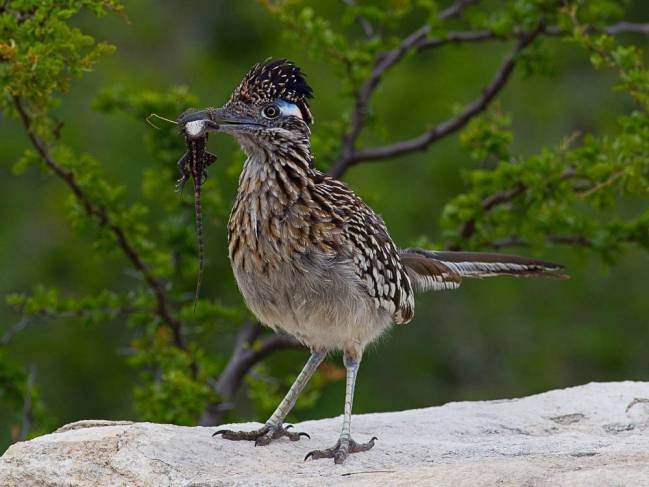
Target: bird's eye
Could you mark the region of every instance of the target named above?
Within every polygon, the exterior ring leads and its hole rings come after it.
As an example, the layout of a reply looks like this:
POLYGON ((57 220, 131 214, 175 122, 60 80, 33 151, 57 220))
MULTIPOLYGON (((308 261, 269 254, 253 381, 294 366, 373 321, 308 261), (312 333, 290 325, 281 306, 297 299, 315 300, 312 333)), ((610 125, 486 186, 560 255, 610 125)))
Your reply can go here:
POLYGON ((275 104, 270 104, 265 107, 264 107, 262 111, 262 115, 266 118, 271 119, 277 118, 280 114, 280 108, 275 104))

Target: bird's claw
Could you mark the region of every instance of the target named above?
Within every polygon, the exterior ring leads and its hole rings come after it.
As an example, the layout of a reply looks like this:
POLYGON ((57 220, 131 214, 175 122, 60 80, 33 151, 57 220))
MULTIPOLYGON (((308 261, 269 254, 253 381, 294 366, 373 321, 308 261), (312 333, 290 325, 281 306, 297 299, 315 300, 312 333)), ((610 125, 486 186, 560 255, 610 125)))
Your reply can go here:
POLYGON ((305 456, 304 460, 312 459, 333 458, 336 464, 343 464, 349 454, 354 453, 362 452, 370 450, 378 439, 377 437, 372 437, 371 440, 366 443, 356 443, 353 439, 349 439, 346 443, 339 439, 333 447, 323 450, 314 450, 310 452, 305 456))
POLYGON ((292 432, 288 430, 294 426, 290 425, 285 426, 281 425, 277 426, 271 424, 267 424, 257 430, 249 431, 217 430, 212 436, 220 435, 225 439, 236 441, 246 440, 255 442, 255 446, 264 446, 270 444, 275 439, 286 437, 292 441, 297 441, 302 437, 311 438, 306 432, 292 432))

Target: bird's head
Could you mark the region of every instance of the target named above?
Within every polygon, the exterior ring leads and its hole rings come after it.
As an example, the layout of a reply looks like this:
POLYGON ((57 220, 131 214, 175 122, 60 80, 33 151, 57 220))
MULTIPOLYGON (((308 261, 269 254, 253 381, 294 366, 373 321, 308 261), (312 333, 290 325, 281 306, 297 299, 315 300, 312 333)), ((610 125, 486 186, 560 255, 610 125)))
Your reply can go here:
POLYGON ((219 125, 216 130, 235 136, 246 152, 262 150, 271 150, 280 147, 309 145, 310 127, 314 121, 308 105, 308 99, 313 97, 312 91, 299 67, 287 60, 282 59, 254 65, 245 76, 228 101, 222 108, 211 108, 181 117, 178 122, 183 126, 189 122, 201 120, 209 120, 219 125))

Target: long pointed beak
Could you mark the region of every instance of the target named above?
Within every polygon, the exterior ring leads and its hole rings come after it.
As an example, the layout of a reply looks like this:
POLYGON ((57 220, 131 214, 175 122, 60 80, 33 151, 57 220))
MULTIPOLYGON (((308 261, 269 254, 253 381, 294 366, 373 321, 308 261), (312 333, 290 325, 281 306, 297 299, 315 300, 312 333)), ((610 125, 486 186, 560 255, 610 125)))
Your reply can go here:
POLYGON ((190 122, 208 120, 218 123, 222 117, 223 108, 208 108, 204 110, 191 112, 181 115, 177 120, 178 126, 183 126, 190 122))
POLYGON ((224 131, 243 129, 252 126, 259 125, 255 120, 245 117, 241 117, 230 114, 223 108, 206 108, 208 109, 189 113, 178 118, 177 122, 180 127, 184 127, 188 123, 198 121, 210 121, 214 124, 208 124, 208 129, 224 131))

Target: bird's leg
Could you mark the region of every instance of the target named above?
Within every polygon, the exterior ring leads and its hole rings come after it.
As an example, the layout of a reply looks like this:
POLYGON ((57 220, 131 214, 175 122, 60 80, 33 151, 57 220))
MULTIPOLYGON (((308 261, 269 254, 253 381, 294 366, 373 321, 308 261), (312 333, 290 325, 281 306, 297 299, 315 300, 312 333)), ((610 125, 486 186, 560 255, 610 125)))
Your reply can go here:
POLYGON ((256 430, 250 431, 242 431, 220 430, 214 433, 213 436, 221 434, 223 438, 236 441, 241 440, 255 441, 255 446, 260 446, 269 444, 272 440, 284 436, 288 437, 292 441, 298 441, 302 435, 310 438, 308 434, 301 432, 300 433, 287 431, 291 426, 284 427, 283 421, 294 406, 297 399, 307 383, 324 359, 327 353, 320 351, 313 351, 309 359, 286 395, 264 426, 256 430))
POLYGON ((356 377, 360 363, 361 355, 355 358, 346 352, 344 355, 344 362, 347 372, 346 387, 343 422, 341 434, 339 439, 333 447, 323 450, 315 450, 310 452, 306 455, 305 460, 309 459, 334 458, 335 464, 342 464, 350 453, 355 453, 370 450, 374 445, 376 437, 373 437, 368 443, 356 443, 351 437, 351 422, 352 408, 356 377))

